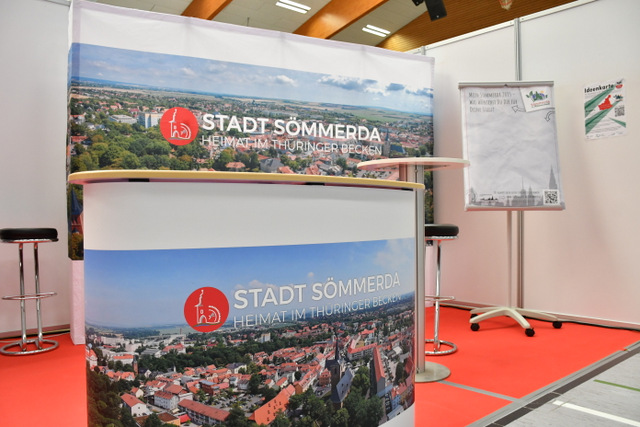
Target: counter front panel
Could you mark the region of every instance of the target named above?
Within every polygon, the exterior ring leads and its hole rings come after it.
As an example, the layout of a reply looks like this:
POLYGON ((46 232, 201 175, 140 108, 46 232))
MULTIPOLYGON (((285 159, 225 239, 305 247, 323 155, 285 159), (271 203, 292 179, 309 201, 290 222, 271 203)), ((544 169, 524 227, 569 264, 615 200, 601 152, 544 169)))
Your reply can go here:
MULTIPOLYGON (((86 332, 91 351, 100 354, 89 376, 108 374, 108 360, 129 361, 138 375, 152 372, 155 379, 177 377, 194 385, 192 402, 180 401, 177 411, 194 414, 208 406, 210 413, 223 419, 231 415, 231 404, 244 402, 245 416, 263 423, 278 415, 291 417, 286 406, 293 395, 302 394, 308 399, 322 399, 327 414, 341 410, 354 412, 366 405, 370 425, 413 425, 416 267, 415 194, 421 186, 375 185, 332 181, 330 185, 293 185, 269 182, 221 182, 214 180, 84 180, 86 332), (268 391, 271 403, 261 404, 268 391), (365 376, 368 390, 361 389, 365 376)), ((147 396, 143 406, 150 411, 159 409, 166 401, 147 396)))

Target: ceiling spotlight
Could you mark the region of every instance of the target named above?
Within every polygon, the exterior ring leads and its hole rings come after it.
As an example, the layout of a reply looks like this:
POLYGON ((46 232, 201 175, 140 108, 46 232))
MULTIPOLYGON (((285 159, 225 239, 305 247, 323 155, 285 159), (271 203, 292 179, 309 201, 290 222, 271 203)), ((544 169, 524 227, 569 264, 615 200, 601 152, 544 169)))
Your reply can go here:
POLYGON ((425 2, 431 21, 436 20, 448 16, 442 0, 412 0, 415 5, 417 6, 425 2))
POLYGON ((509 10, 513 2, 513 0, 499 0, 501 7, 506 10, 509 10))
POLYGON ((366 26, 361 29, 364 31, 373 34, 380 37, 385 37, 389 35, 391 31, 384 29, 371 25, 367 24, 366 26))
POLYGON ((276 6, 282 7, 291 10, 304 14, 308 12, 311 8, 309 6, 302 4, 289 0, 281 0, 276 2, 276 6))

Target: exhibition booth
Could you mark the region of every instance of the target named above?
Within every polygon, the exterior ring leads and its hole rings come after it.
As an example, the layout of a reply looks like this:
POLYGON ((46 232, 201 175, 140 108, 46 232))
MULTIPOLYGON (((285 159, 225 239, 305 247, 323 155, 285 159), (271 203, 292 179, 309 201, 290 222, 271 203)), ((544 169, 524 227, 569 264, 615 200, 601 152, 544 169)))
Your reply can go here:
MULTIPOLYGON (((133 388, 114 401, 102 379, 153 374, 179 384, 192 396, 171 409, 206 424, 222 423, 232 412, 201 403, 203 386, 208 396, 223 395, 229 387, 248 401, 235 402, 249 420, 266 425, 283 416, 290 402, 316 395, 334 412, 365 408, 371 425, 406 426, 416 421, 416 388, 429 364, 424 342, 433 333, 424 309, 436 281, 435 236, 425 240, 425 223, 455 224, 456 243, 448 244, 442 266, 438 247, 437 273, 452 306, 478 313, 494 308, 550 313, 558 318, 633 329, 640 328, 637 310, 639 267, 633 256, 636 230, 631 226, 640 207, 634 193, 638 109, 640 62, 628 54, 629 40, 637 40, 640 11, 632 0, 583 1, 406 53, 73 0, 69 8, 38 2, 39 31, 24 30, 50 39, 42 47, 37 36, 25 40, 41 60, 23 59, 27 83, 42 88, 40 94, 16 101, 20 115, 3 108, 9 140, 22 140, 13 122, 32 143, 9 145, 6 157, 17 161, 1 172, 7 190, 2 227, 52 226, 59 234, 39 253, 44 291, 54 295, 41 303, 45 329, 69 327, 73 343, 86 349, 89 401, 114 409, 124 405, 143 416, 147 412, 133 388), (594 39, 582 23, 594 22, 611 10, 617 11, 616 27, 625 37, 602 33, 594 39), (22 116, 38 117, 39 127, 22 116)), ((2 295, 13 295, 15 249, 0 245, 2 295)), ((1 334, 34 327, 11 308, 0 310, 1 334)), ((7 88, 22 72, 0 71, 7 88)), ((27 22, 28 7, 14 6, 18 22, 27 22)), ((527 332, 521 339, 533 339, 533 327, 518 321, 527 332)), ((483 327, 471 320, 464 325, 482 335, 483 327)), ((14 90, 7 97, 21 99, 14 90)))
MULTIPOLYGON (((280 383, 276 398, 256 411, 253 405, 245 409, 247 417, 268 425, 284 410, 292 394, 314 393, 336 409, 366 407, 373 424, 404 425, 414 423, 414 374, 421 369, 424 299, 416 298, 416 289, 424 290, 424 172, 416 179, 390 180, 394 172, 358 169, 364 161, 390 157, 411 158, 432 151, 432 62, 430 58, 211 22, 119 9, 93 3, 75 2, 72 6, 69 93, 70 129, 69 154, 70 257, 74 260, 85 310, 72 325, 74 341, 87 344, 88 356, 98 375, 107 374, 102 357, 113 358, 113 345, 126 349, 119 356, 131 355, 137 372, 151 370, 156 363, 134 352, 133 330, 144 348, 164 334, 171 334, 171 346, 206 350, 216 343, 257 342, 250 362, 263 366, 258 389, 272 382, 280 383), (358 376, 376 379, 361 392, 364 402, 351 404, 361 386, 358 376), (271 343, 297 349, 287 352, 271 343), (130 39, 140 40, 132 50, 130 39), (329 56, 336 61, 316 61, 329 56)), ((227 365, 242 366, 240 373, 204 375, 215 387, 232 387, 236 393, 246 391, 253 373, 242 349, 236 356, 223 358, 227 365)), ((227 414, 208 415, 203 403, 180 408, 192 417, 226 418, 227 414)), ((110 406, 109 389, 91 387, 89 396, 110 406)), ((206 369, 185 356, 178 363, 182 369, 206 369)))

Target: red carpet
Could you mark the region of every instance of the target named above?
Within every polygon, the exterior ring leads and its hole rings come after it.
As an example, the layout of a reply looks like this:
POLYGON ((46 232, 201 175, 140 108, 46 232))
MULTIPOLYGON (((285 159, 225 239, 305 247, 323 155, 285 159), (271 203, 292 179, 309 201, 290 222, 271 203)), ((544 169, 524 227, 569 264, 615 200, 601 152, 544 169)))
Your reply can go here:
POLYGON ((15 426, 33 427, 38 426, 86 426, 87 413, 86 406, 85 357, 84 346, 74 346, 68 333, 58 336, 49 335, 45 337, 59 342, 59 347, 53 351, 36 355, 18 356, 8 356, 0 355, 0 386, 2 393, 0 400, 0 426, 15 426))
MULTIPOLYGON (((456 353, 445 356, 429 356, 427 360, 443 364, 453 372, 443 383, 420 383, 416 385, 416 426, 465 426, 509 404, 510 400, 455 386, 461 385, 513 398, 521 398, 640 340, 640 332, 587 326, 567 323, 560 329, 554 329, 550 323, 531 321, 536 333, 534 337, 527 337, 515 321, 507 318, 499 318, 482 322, 478 332, 471 331, 468 324, 469 314, 466 310, 444 308, 441 312, 441 339, 455 342, 459 349, 456 353)), ((2 391, 0 402, 0 425, 28 427, 48 425, 78 427, 86 425, 86 391, 84 369, 84 346, 73 346, 68 334, 52 338, 60 342, 60 347, 52 352, 28 356, 0 356, 0 384, 2 391)), ((427 335, 432 331, 432 312, 427 309, 427 335)))
POLYGON ((445 384, 436 382, 417 385, 416 402, 416 427, 433 426, 465 426, 507 405, 509 401, 445 384))
MULTIPOLYGON (((533 337, 527 337, 521 327, 513 320, 506 317, 499 317, 481 322, 479 331, 470 331, 468 311, 452 308, 441 308, 440 339, 457 343, 458 351, 447 356, 428 356, 426 360, 446 365, 451 371, 451 375, 444 381, 517 399, 534 392, 598 361, 640 340, 640 332, 566 323, 559 329, 554 329, 551 323, 533 320, 529 321, 536 332, 533 337)), ((442 383, 419 383, 417 387, 416 399, 417 405, 416 426, 465 426, 509 404, 510 400, 495 397, 442 383)), ((426 333, 429 337, 433 333, 433 308, 428 308, 426 314, 426 333)))

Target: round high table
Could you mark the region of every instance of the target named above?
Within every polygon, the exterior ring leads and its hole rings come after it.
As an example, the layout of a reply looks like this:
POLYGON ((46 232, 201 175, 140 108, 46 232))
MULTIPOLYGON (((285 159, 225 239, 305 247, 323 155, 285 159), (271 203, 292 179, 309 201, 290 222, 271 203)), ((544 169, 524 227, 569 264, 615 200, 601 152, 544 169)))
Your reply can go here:
MULTIPOLYGON (((444 157, 410 157, 406 158, 398 158, 380 159, 362 162, 357 165, 360 170, 377 171, 398 169, 400 181, 419 183, 423 183, 425 171, 430 171, 460 169, 469 166, 469 161, 464 159, 444 157)), ((425 255, 424 242, 421 238, 416 243, 417 260, 416 265, 416 337, 416 355, 424 354, 425 346, 424 338, 425 330, 425 304, 424 261, 425 255)), ((426 362, 424 358, 416 356, 416 382, 430 382, 437 381, 447 378, 450 374, 450 370, 444 365, 432 362, 426 362)), ((424 194, 416 192, 416 236, 424 236, 424 194)))
POLYGON ((363 170, 372 170, 376 171, 388 169, 393 169, 397 168, 399 171, 399 180, 409 182, 421 182, 415 179, 421 176, 418 172, 463 168, 469 166, 469 161, 464 159, 443 157, 408 157, 406 158, 396 158, 382 159, 360 162, 357 167, 363 170), (411 176, 411 172, 415 170, 415 176, 411 176))

